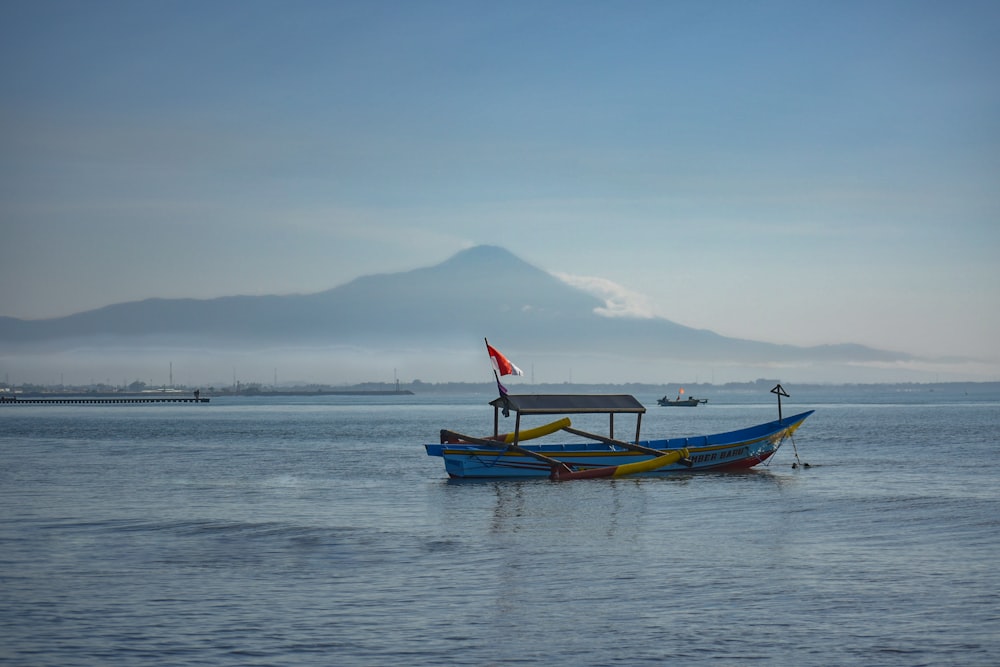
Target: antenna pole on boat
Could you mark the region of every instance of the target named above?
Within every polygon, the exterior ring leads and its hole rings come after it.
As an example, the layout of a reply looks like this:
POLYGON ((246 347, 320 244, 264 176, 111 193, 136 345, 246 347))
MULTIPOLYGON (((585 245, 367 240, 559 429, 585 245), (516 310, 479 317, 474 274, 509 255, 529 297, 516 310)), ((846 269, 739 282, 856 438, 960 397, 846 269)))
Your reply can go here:
POLYGON ((769 392, 775 394, 776 394, 778 403, 779 423, 781 423, 783 418, 782 416, 781 397, 790 397, 779 383, 769 392))

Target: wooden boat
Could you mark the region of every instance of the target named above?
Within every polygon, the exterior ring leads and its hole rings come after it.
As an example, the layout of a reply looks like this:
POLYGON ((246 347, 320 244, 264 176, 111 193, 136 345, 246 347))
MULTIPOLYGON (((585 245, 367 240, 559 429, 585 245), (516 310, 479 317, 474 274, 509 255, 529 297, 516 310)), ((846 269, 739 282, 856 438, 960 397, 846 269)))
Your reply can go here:
POLYGON ((657 400, 659 406, 671 406, 694 407, 700 404, 707 403, 708 399, 687 398, 685 399, 678 398, 673 400, 669 399, 665 396, 657 400))
POLYGON ((494 411, 494 434, 483 439, 442 429, 439 443, 424 445, 428 455, 443 457, 447 474, 453 478, 517 478, 548 477, 555 480, 646 474, 665 474, 689 471, 746 469, 767 461, 813 411, 808 411, 789 417, 780 419, 733 431, 702 436, 640 440, 641 418, 646 408, 631 395, 507 395, 491 401, 494 411), (609 418, 608 436, 593 434, 571 427, 570 414, 606 414, 609 418), (635 438, 630 440, 619 440, 614 437, 615 415, 635 415, 635 438), (566 444, 521 443, 562 431, 582 437, 585 441, 566 444), (559 420, 531 429, 521 429, 522 416, 563 415, 559 420), (515 431, 499 434, 499 413, 516 412, 515 431))

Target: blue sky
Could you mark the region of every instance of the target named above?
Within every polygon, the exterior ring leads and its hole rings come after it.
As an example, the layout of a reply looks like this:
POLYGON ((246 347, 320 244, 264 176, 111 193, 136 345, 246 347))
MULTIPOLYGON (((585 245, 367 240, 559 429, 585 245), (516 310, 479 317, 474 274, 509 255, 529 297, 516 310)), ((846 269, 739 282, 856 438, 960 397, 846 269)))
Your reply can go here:
POLYGON ((613 298, 615 312, 659 316, 726 335, 800 345, 853 342, 925 356, 969 359, 923 370, 972 379, 1000 379, 1000 41, 1000 4, 993 2, 215 2, 32 2, 0 5, 0 222, 0 281, 0 315, 30 318, 55 316, 140 298, 315 292, 364 275, 432 265, 473 244, 499 244, 537 266, 613 298))

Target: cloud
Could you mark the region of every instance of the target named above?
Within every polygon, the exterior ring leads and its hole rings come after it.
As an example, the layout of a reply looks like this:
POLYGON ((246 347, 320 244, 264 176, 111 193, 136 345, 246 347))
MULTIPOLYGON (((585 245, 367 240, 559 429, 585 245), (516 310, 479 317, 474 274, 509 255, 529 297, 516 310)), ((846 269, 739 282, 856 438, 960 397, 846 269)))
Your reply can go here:
POLYGON ((606 301, 604 307, 596 308, 593 312, 606 317, 627 317, 645 319, 651 319, 656 317, 647 297, 624 287, 612 281, 599 277, 583 276, 554 272, 555 277, 572 286, 585 291, 606 301))

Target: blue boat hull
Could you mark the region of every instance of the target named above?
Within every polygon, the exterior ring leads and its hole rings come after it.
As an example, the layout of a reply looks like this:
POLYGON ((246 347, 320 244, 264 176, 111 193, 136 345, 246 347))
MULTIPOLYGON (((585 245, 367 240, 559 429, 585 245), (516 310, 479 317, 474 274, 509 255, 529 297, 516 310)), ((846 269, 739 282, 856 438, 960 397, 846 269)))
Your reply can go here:
MULTIPOLYGON (((794 416, 730 432, 702 436, 640 441, 641 445, 662 451, 689 449, 691 466, 675 463, 644 474, 656 475, 695 471, 747 469, 764 462, 776 452, 785 438, 792 434, 813 411, 808 411, 794 416)), ((546 478, 552 470, 544 461, 504 448, 501 442, 496 448, 483 445, 451 442, 425 445, 427 455, 443 457, 447 474, 454 478, 546 478)), ((566 444, 520 444, 523 448, 541 453, 565 463, 578 470, 582 470, 614 466, 648 460, 650 456, 618 446, 595 442, 566 444)))

